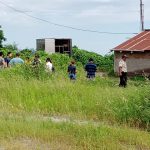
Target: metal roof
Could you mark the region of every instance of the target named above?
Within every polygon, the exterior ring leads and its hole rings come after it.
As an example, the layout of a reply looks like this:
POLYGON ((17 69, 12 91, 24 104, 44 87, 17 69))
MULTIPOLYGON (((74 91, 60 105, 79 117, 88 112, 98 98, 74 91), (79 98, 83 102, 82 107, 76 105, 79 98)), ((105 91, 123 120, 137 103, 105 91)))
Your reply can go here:
POLYGON ((134 37, 130 39, 116 47, 111 50, 116 51, 150 51, 150 30, 146 30, 140 33, 134 37))

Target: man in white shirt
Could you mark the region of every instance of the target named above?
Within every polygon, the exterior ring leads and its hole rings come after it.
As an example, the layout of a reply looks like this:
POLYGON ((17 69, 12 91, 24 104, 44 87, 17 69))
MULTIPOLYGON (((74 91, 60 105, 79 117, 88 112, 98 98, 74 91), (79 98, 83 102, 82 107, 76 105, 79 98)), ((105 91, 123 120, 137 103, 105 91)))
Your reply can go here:
POLYGON ((126 61, 127 57, 126 55, 123 55, 122 58, 119 63, 119 70, 120 82, 119 86, 122 87, 126 87, 127 85, 127 65, 126 61))
POLYGON ((47 58, 46 61, 46 71, 48 72, 52 72, 53 71, 53 67, 52 62, 50 58, 47 58))

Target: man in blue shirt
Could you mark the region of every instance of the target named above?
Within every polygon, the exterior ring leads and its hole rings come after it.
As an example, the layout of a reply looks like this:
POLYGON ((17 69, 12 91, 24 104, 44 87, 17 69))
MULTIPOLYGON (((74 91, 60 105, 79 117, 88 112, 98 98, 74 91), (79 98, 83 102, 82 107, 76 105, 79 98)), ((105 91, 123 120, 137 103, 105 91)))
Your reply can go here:
POLYGON ((95 78, 95 74, 97 70, 97 67, 95 63, 94 65, 94 60, 91 58, 90 57, 88 64, 86 64, 85 69, 85 70, 87 73, 87 78, 90 79, 91 79, 95 78))
POLYGON ((10 67, 11 66, 19 64, 24 64, 24 61, 20 58, 20 54, 18 53, 17 53, 15 58, 11 59, 9 63, 10 67))

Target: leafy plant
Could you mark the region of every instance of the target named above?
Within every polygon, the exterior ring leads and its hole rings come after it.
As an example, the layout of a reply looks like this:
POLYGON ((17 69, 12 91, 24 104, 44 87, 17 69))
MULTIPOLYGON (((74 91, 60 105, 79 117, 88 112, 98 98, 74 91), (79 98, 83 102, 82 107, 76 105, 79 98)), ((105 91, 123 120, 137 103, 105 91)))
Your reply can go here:
POLYGON ((74 48, 73 46, 73 56, 72 56, 75 60, 80 62, 84 65, 88 62, 89 58, 93 58, 94 60, 94 61, 98 67, 98 68, 100 71, 104 71, 108 72, 113 69, 113 59, 114 55, 112 54, 103 56, 93 52, 89 52, 84 50, 79 49, 76 45, 74 48))
POLYGON ((3 47, 2 42, 6 40, 6 38, 4 36, 3 30, 1 29, 1 25, 0 28, 0 48, 2 48, 3 47))

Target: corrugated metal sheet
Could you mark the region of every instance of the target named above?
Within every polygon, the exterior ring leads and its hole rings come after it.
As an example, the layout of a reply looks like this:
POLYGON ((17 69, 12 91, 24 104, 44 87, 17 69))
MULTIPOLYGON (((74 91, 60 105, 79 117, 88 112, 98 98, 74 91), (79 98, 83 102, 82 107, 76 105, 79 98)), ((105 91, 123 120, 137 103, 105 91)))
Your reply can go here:
POLYGON ((150 51, 150 30, 146 30, 144 31, 132 38, 123 43, 116 47, 111 50, 116 51, 150 51))

